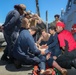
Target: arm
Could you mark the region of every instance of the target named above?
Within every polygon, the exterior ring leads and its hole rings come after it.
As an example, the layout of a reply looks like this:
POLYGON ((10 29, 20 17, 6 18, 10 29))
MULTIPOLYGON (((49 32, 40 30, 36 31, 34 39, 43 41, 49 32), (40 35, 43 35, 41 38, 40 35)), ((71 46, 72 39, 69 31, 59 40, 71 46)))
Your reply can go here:
POLYGON ((42 35, 37 42, 37 44, 40 44, 42 39, 43 39, 42 35))
POLYGON ((62 47, 63 50, 65 50, 65 47, 62 47))
POLYGON ((36 14, 34 16, 36 17, 38 22, 41 23, 43 22, 41 18, 36 14))
POLYGON ((58 44, 58 39, 56 34, 53 38, 52 36, 52 40, 53 42, 47 46, 49 47, 47 48, 51 48, 55 46, 56 46, 57 42, 58 44))
POLYGON ((65 49, 65 40, 63 36, 59 35, 58 38, 60 46, 64 51, 65 49))
POLYGON ((42 52, 38 50, 35 44, 33 37, 31 35, 27 38, 27 42, 29 46, 29 47, 31 50, 33 54, 38 55, 42 52))
POLYGON ((52 38, 53 40, 52 34, 47 42, 47 44, 48 46, 51 42, 52 44, 52 38))

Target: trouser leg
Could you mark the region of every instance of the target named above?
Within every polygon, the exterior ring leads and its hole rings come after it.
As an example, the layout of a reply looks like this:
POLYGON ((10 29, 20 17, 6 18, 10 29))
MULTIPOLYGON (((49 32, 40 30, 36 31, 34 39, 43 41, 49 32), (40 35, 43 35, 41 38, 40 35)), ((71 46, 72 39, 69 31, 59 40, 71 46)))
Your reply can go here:
POLYGON ((18 32, 13 32, 10 38, 9 45, 9 49, 8 54, 11 59, 12 57, 12 52, 15 44, 18 37, 17 33, 18 35, 18 32))
POLYGON ((71 64, 72 60, 76 58, 76 50, 73 50, 73 51, 65 53, 59 57, 58 57, 56 61, 57 61, 59 65, 65 68, 71 68, 71 64))
POLYGON ((4 38, 7 44, 5 49, 4 50, 4 54, 3 54, 1 59, 4 60, 2 59, 7 59, 8 53, 8 48, 9 50, 8 45, 9 47, 8 42, 8 35, 4 32, 3 31, 4 37, 4 38))
POLYGON ((54 60, 55 59, 51 58, 47 60, 47 63, 49 67, 53 67, 52 66, 54 60))
POLYGON ((40 62, 38 65, 40 70, 45 70, 46 69, 45 64, 46 66, 45 62, 40 62))
POLYGON ((56 61, 60 66, 67 69, 71 69, 71 61, 67 59, 61 57, 57 59, 56 61), (61 59, 63 59, 63 61, 60 61, 61 59), (60 60, 59 59, 60 59, 60 60), (67 60, 68 60, 68 61, 67 60))

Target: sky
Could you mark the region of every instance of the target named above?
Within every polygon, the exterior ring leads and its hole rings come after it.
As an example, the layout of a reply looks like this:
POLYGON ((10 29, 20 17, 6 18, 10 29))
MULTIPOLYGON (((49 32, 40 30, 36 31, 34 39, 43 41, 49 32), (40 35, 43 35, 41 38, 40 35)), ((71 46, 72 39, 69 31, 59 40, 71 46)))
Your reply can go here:
MULTIPOLYGON (((44 22, 46 22, 46 11, 48 11, 48 23, 52 22, 54 20, 54 16, 55 14, 59 14, 60 16, 62 7, 65 11, 66 7, 66 5, 68 0, 39 0, 39 3, 40 15, 44 22)), ((8 13, 10 11, 14 9, 14 5, 19 4, 25 4, 26 6, 27 12, 29 10, 33 12, 34 13, 36 13, 36 7, 35 0, 4 0, 0 1, 0 23, 4 23, 5 21, 6 16, 8 13)))

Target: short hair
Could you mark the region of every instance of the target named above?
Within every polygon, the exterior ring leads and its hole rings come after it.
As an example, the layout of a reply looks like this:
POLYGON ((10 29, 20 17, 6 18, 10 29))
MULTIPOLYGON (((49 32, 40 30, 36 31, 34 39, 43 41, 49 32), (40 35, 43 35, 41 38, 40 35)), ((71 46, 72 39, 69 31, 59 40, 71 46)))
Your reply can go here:
POLYGON ((37 32, 38 31, 37 27, 33 26, 31 26, 30 29, 37 32))
POLYGON ((56 14, 55 16, 54 14, 54 18, 58 17, 59 19, 60 15, 56 14))
POLYGON ((56 31, 56 26, 50 26, 49 29, 56 31))
POLYGON ((46 29, 42 29, 41 32, 45 31, 46 32, 47 32, 46 29))

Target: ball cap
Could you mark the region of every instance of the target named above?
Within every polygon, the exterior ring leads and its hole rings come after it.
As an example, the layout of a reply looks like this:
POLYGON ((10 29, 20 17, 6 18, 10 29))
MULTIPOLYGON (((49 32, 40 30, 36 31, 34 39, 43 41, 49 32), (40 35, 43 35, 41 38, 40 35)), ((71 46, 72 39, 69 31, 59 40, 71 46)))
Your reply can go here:
POLYGON ((62 22, 58 22, 57 21, 56 26, 61 26, 59 27, 65 28, 65 24, 62 22))

